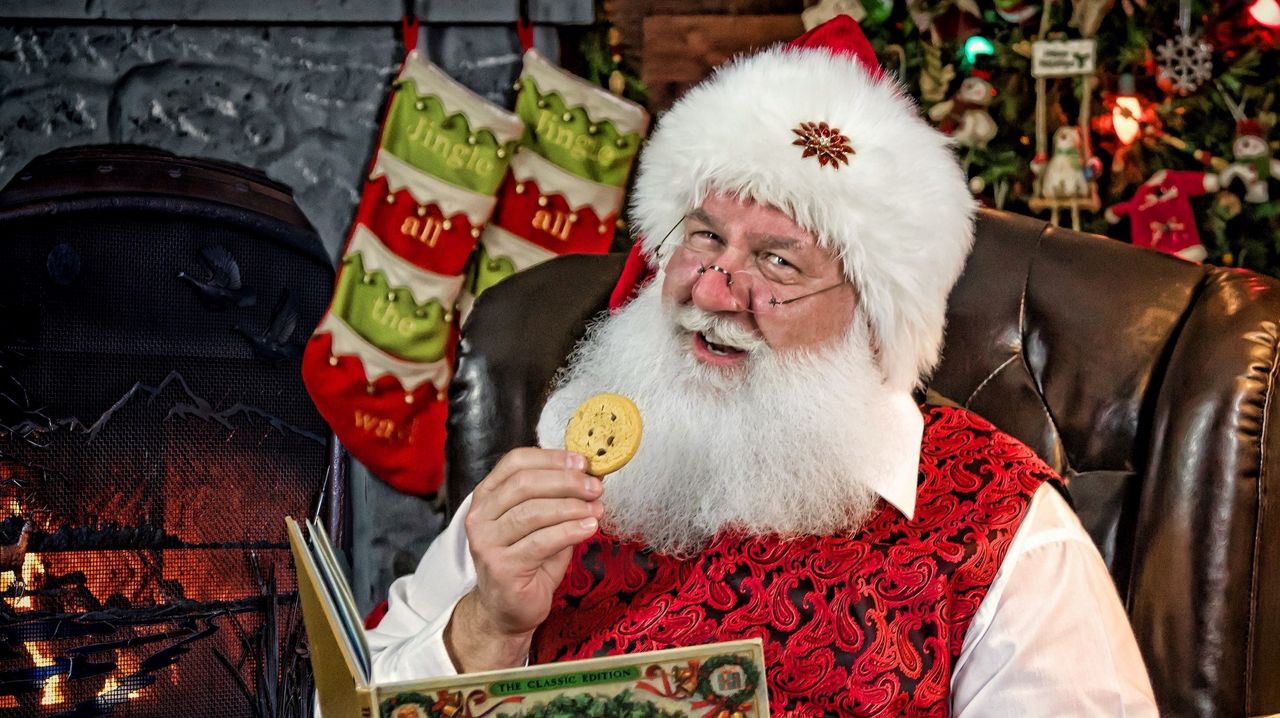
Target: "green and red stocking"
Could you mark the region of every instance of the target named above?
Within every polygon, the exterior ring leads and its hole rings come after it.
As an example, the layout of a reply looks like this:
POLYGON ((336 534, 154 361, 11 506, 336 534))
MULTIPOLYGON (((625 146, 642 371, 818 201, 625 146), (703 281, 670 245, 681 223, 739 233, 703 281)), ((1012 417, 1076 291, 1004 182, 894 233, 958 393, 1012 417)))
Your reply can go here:
POLYGON ((343 259, 329 311, 307 345, 302 374, 316 406, 349 451, 378 477, 402 491, 423 495, 436 491, 443 480, 443 454, 448 382, 451 375, 457 323, 454 309, 464 282, 465 267, 495 206, 494 194, 503 181, 524 129, 520 118, 478 97, 412 50, 400 72, 343 259))

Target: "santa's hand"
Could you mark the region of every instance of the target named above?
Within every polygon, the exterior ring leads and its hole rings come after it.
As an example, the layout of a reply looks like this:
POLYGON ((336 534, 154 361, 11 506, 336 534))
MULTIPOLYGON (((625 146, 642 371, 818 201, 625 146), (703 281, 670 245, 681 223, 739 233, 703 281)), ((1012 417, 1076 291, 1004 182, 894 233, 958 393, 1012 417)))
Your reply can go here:
POLYGON ((600 480, 585 473, 586 457, 571 452, 524 447, 506 454, 474 491, 464 524, 477 575, 477 586, 457 604, 445 638, 456 667, 461 673, 519 666, 525 661, 533 632, 550 613, 552 598, 567 569, 573 547, 594 535, 603 509, 599 500, 603 490, 600 480))

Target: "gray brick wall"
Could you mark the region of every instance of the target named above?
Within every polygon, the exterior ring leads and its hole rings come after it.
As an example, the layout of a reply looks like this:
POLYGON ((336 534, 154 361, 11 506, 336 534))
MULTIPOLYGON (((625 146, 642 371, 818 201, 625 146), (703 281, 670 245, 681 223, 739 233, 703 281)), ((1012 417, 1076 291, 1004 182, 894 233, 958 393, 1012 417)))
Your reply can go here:
POLYGON ((292 187, 298 203, 335 255, 351 220, 363 172, 375 142, 380 114, 401 55, 400 42, 390 26, 292 27, 41 25, 0 27, 0 183, 4 183, 30 159, 58 147, 91 143, 131 143, 152 145, 184 155, 212 157, 251 166, 292 187))
MULTIPOLYGON (((335 259, 348 231, 393 78, 403 54, 398 20, 403 4, 398 0, 175 0, 170 4, 135 0, 0 0, 0 187, 34 157, 60 147, 96 143, 138 143, 184 155, 210 157, 255 167, 289 187, 335 259)), ((421 33, 429 56, 453 76, 495 102, 511 106, 510 85, 519 70, 520 52, 512 27, 516 0, 416 0, 417 13, 430 24, 421 33)), ((394 576, 410 570, 440 528, 440 518, 424 501, 399 494, 356 467, 352 474, 353 519, 352 580, 361 609, 367 610, 383 597, 394 576)), ((530 16, 548 22, 590 22, 591 0, 531 1, 530 16)), ((557 55, 555 28, 543 26, 536 32, 539 49, 557 55)))

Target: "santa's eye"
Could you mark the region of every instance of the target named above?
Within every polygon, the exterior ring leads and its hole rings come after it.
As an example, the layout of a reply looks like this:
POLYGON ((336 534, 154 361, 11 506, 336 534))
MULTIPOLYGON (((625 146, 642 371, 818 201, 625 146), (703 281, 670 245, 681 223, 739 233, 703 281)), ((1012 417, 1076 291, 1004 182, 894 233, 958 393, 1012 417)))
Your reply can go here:
POLYGON ((709 230, 693 230, 686 236, 685 243, 687 247, 696 251, 707 251, 716 249, 722 244, 722 240, 720 236, 709 230))
POLYGON ((772 253, 767 253, 764 258, 764 261, 771 266, 775 268, 793 268, 794 266, 784 258, 772 253))
POLYGON ((762 252, 757 259, 757 265, 762 276, 769 281, 789 284, 799 278, 800 272, 799 268, 784 257, 772 252, 762 252))

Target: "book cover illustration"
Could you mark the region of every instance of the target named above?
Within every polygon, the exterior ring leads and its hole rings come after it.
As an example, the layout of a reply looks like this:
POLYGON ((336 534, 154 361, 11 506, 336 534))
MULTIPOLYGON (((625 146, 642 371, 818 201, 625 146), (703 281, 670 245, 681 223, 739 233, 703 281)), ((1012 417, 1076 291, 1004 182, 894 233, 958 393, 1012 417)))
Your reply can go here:
POLYGON ((323 528, 309 520, 304 528, 292 519, 286 519, 297 572, 302 606, 321 711, 325 718, 359 717, 364 718, 767 718, 769 714, 762 641, 755 639, 532 666, 514 669, 381 684, 373 680, 369 650, 351 591, 336 554, 323 528))
POLYGON ((417 688, 394 691, 390 685, 382 691, 380 718, 543 718, 624 716, 628 718, 742 718, 769 715, 761 670, 761 643, 749 641, 571 662, 455 678, 455 685, 428 691, 417 688))

